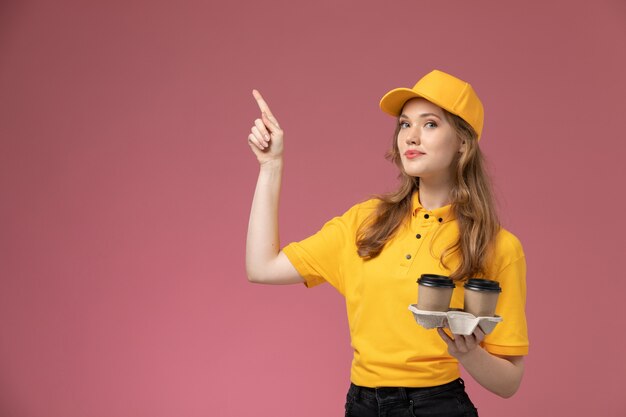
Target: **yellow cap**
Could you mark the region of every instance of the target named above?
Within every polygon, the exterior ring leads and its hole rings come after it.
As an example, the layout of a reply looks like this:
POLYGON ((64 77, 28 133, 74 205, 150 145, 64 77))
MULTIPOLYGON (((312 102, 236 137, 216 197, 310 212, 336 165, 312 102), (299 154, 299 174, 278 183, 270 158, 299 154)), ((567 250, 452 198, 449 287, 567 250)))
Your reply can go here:
POLYGON ((418 81, 412 89, 406 88, 397 88, 390 91, 383 96, 380 102, 380 108, 385 112, 393 116, 398 117, 406 101, 412 98, 421 97, 446 110, 464 119, 476 132, 479 140, 483 129, 484 115, 483 105, 470 84, 444 72, 437 70, 433 70, 418 81))

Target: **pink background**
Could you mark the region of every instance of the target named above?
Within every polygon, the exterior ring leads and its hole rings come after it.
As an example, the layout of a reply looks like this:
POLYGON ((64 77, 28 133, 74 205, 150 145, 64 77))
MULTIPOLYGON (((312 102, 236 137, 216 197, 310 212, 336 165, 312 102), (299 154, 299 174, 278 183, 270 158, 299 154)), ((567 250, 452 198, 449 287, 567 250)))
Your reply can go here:
POLYGON ((266 287, 247 283, 244 268, 245 233, 258 167, 245 139, 258 112, 250 90, 260 89, 286 131, 287 160, 281 206, 281 243, 305 238, 360 199, 395 187, 395 169, 383 159, 395 122, 378 110, 378 99, 391 88, 410 85, 434 67, 470 80, 485 103, 487 119, 481 144, 490 161, 505 226, 521 238, 528 258, 528 315, 531 343, 524 382, 516 396, 506 401, 487 392, 468 378, 468 389, 483 416, 626 416, 623 387, 626 371, 623 311, 625 237, 624 98, 626 94, 626 4, 622 1, 429 2, 416 0, 387 2, 341 1, 28 1, 4 0, 0 5, 0 413, 1 417, 219 416, 264 415, 299 416, 342 415, 351 357, 343 300, 329 285, 307 290, 302 286, 266 287))

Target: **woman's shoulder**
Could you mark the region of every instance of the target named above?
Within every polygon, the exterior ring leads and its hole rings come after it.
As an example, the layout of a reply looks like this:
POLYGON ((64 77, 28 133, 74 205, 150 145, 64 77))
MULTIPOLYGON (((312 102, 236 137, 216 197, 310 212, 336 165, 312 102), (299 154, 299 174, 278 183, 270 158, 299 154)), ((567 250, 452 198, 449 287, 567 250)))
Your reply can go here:
POLYGON ((358 207, 359 210, 366 211, 370 211, 375 210, 381 201, 379 198, 372 197, 359 203, 358 203, 353 207, 358 207))
POLYGON ((370 216, 376 209, 380 201, 378 198, 370 198, 355 204, 346 211, 340 217, 347 221, 358 225, 359 224, 370 216))
POLYGON ((365 214, 369 215, 373 211, 375 210, 381 200, 377 198, 371 198, 364 200, 355 204, 347 210, 345 214, 361 215, 365 214))
POLYGON ((496 256, 505 262, 511 262, 524 257, 523 247, 518 237, 508 230, 504 228, 501 228, 496 237, 495 242, 495 248, 496 256))

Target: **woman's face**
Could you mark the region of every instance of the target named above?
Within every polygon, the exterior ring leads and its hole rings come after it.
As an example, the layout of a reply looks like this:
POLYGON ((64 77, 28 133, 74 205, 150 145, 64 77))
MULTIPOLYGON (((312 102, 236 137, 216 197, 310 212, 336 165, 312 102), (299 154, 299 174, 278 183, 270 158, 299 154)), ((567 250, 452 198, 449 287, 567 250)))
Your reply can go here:
POLYGON ((455 169, 453 163, 463 149, 463 145, 457 136, 456 132, 445 116, 441 108, 423 98, 414 98, 406 102, 398 119, 399 127, 397 142, 403 168, 408 175, 422 179, 449 182, 455 169))

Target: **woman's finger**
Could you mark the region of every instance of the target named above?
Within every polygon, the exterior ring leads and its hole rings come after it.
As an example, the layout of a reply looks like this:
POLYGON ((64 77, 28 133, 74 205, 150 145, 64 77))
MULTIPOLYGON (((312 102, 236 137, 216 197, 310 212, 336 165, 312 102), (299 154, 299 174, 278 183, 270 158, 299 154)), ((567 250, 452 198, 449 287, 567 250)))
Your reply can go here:
POLYGON ((477 345, 476 337, 475 338, 474 334, 470 335, 465 337, 465 342, 467 350, 468 351, 473 350, 477 345))
POLYGON ((273 116, 273 115, 269 107, 259 92, 255 89, 252 92, 254 97, 256 100, 261 112, 265 112, 268 116, 273 116))
POLYGON ((467 347, 466 343, 465 338, 464 336, 455 334, 454 340, 455 346, 457 351, 462 352, 467 352, 467 347))
POLYGON ((280 125, 276 119, 273 115, 269 115, 263 111, 262 116, 266 125, 269 121, 270 130, 274 131, 280 129, 280 125), (273 128, 270 126, 274 126, 273 128))
POLYGON ((252 134, 251 133, 248 137, 248 141, 250 145, 255 147, 262 151, 263 150, 264 150, 263 146, 259 143, 258 139, 252 134))
POLYGON ((484 340, 485 336, 485 334, 480 325, 476 327, 473 333, 473 334, 476 339, 476 343, 479 344, 484 340))
POLYGON ((437 331, 438 333, 443 340, 448 346, 449 348, 454 342, 454 340, 447 334, 443 328, 439 327, 438 326, 437 331))
POLYGON ((268 141, 266 141, 262 134, 256 126, 253 126, 251 130, 253 135, 258 143, 264 148, 268 147, 268 141))
POLYGON ((254 122, 257 129, 264 139, 267 144, 270 140, 270 136, 264 123, 261 119, 256 119, 254 122))
POLYGON ((474 349, 478 346, 479 342, 475 332, 469 335, 459 336, 458 338, 463 349, 463 352, 468 352, 474 349))

